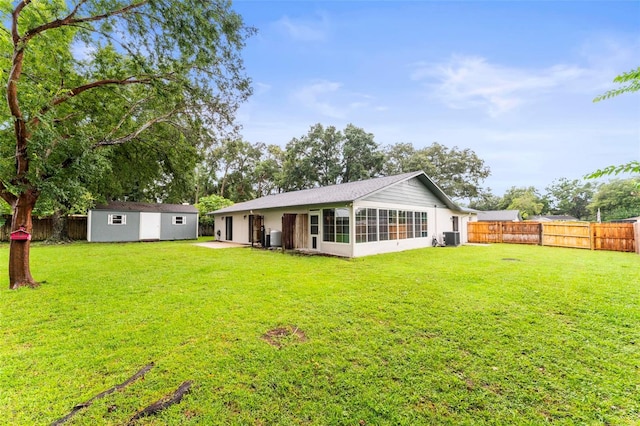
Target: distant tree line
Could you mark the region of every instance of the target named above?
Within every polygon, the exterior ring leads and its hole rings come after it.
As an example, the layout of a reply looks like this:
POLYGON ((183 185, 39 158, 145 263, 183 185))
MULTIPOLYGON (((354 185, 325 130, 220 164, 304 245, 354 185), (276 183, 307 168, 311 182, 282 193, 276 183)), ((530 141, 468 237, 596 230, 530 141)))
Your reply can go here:
POLYGON ((196 198, 213 194, 238 202, 271 194, 356 181, 371 178, 421 170, 425 171, 451 197, 457 199, 469 199, 483 193, 482 184, 491 171, 471 149, 449 148, 436 142, 424 148, 417 148, 409 143, 398 143, 382 147, 376 142, 373 134, 351 124, 340 130, 333 126, 324 126, 318 123, 312 126, 306 134, 291 139, 284 147, 244 141, 240 139, 227 139, 208 152, 197 173, 196 198))
POLYGON ((546 188, 544 193, 539 192, 535 187, 510 187, 501 198, 487 191, 470 202, 469 207, 480 210, 493 210, 512 209, 519 210, 525 219, 534 215, 546 214, 557 215, 568 215, 580 220, 596 220, 597 210, 601 210, 601 220, 606 221, 640 216, 640 178, 615 179, 605 183, 575 179, 559 178, 546 188))

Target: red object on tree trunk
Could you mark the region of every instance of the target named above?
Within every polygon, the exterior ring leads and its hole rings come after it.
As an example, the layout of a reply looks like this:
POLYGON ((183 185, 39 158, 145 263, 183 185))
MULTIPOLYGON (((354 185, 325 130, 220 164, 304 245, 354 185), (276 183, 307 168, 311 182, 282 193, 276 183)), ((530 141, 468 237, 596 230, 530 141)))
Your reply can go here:
POLYGON ((18 230, 11 232, 10 237, 11 240, 18 241, 27 241, 31 240, 31 233, 27 232, 24 226, 21 226, 18 230))

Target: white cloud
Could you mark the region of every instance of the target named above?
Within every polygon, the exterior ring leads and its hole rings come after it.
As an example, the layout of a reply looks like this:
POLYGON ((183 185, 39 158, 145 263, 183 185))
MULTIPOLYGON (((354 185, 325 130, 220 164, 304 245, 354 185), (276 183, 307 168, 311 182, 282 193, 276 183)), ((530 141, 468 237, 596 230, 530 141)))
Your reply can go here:
POLYGON ((371 105, 371 101, 375 99, 371 95, 344 90, 342 83, 323 80, 318 80, 296 90, 291 96, 292 100, 305 108, 330 118, 341 119, 348 119, 352 113, 369 109, 378 111, 380 107, 371 105))
POLYGON ((545 93, 559 89, 589 76, 589 70, 571 65, 556 65, 545 69, 535 70, 504 66, 490 63, 484 58, 476 56, 462 56, 454 55, 448 62, 435 64, 418 63, 410 78, 417 81, 426 81, 426 85, 432 90, 431 94, 453 109, 483 108, 492 117, 511 111, 545 93))
POLYGON ((284 16, 275 23, 276 27, 280 29, 290 36, 294 40, 307 42, 312 41, 323 41, 327 39, 329 27, 328 17, 324 14, 319 14, 319 19, 312 20, 294 19, 284 16))
POLYGON ((345 111, 336 106, 331 104, 329 100, 330 95, 334 94, 341 88, 342 84, 337 82, 332 82, 322 80, 303 87, 293 94, 293 99, 297 101, 305 107, 316 111, 326 116, 334 118, 344 118, 345 111))

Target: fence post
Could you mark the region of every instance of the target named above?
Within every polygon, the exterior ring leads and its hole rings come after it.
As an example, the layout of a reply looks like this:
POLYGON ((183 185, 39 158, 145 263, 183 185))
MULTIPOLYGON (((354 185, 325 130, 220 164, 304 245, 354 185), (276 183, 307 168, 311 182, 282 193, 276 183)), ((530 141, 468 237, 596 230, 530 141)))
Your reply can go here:
POLYGON ((595 250, 595 237, 596 227, 595 223, 591 222, 589 224, 590 250, 595 250))
POLYGON ((634 224, 634 238, 635 252, 640 255, 640 222, 636 221, 634 224))

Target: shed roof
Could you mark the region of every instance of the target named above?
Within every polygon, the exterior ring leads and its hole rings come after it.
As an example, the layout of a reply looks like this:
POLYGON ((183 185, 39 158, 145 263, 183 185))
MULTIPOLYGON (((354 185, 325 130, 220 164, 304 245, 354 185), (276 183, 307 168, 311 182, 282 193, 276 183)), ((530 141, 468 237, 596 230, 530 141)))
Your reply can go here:
POLYGON ((321 187, 271 195, 240 203, 212 212, 217 214, 237 212, 241 211, 260 210, 286 207, 323 205, 355 201, 409 179, 417 178, 450 209, 460 211, 467 211, 456 205, 422 170, 403 174, 321 187))
POLYGON ((490 210, 488 211, 478 211, 478 221, 521 221, 519 210, 490 210))
POLYGON ((192 205, 175 204, 153 203, 131 202, 109 202, 109 203, 95 206, 92 210, 124 211, 131 212, 149 212, 172 213, 198 213, 198 209, 192 205))

